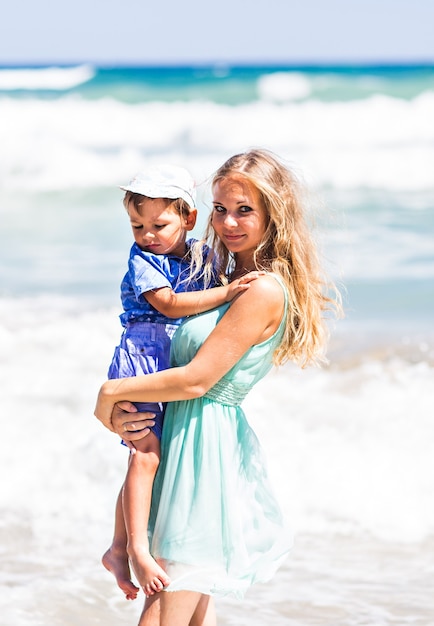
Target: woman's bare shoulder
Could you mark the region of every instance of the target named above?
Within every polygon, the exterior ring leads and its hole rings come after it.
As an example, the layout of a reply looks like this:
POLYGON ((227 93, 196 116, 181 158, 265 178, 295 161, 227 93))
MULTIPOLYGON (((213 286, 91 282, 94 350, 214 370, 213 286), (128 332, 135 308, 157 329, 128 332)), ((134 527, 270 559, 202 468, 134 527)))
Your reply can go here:
POLYGON ((247 292, 251 291, 251 295, 267 302, 271 302, 277 305, 284 302, 284 293, 282 285, 278 278, 272 274, 265 274, 250 283, 250 288, 247 292))
POLYGON ((250 321, 252 318, 253 311, 256 319, 260 325, 260 320, 267 324, 271 321, 280 320, 285 304, 285 297, 282 285, 274 275, 269 274, 265 274, 250 283, 249 288, 237 297, 232 303, 231 307, 234 311, 239 311, 241 315, 248 315, 250 321))

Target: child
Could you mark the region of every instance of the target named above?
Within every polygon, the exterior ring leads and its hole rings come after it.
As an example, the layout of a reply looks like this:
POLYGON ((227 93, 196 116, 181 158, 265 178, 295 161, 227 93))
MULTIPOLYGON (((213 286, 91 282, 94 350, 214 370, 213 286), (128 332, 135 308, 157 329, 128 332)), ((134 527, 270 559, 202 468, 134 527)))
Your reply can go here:
MULTIPOLYGON (((228 285, 215 287, 217 282, 212 273, 194 272, 196 278, 189 280, 193 256, 194 239, 186 241, 186 234, 195 227, 197 212, 195 205, 195 184, 188 172, 182 168, 169 165, 161 165, 139 173, 126 187, 121 187, 126 193, 123 201, 129 217, 135 241, 130 251, 129 268, 121 286, 121 297, 124 310, 120 317, 124 329, 120 344, 115 351, 108 375, 112 379, 148 374, 168 368, 171 339, 177 327, 185 316, 204 312, 231 300, 249 286, 249 281, 257 277, 254 273, 228 285)), ((139 583, 146 595, 153 595, 169 584, 170 579, 149 553, 148 534, 148 521, 153 481, 159 463, 161 434, 164 410, 162 403, 136 404, 137 411, 154 413, 154 425, 148 435, 136 443, 129 460, 127 475, 116 504, 115 528, 112 544, 102 558, 104 566, 115 575, 118 584, 128 599, 135 599, 139 590, 132 582, 129 567, 130 561, 139 583)), ((210 256, 210 248, 202 246, 202 260, 210 256)))

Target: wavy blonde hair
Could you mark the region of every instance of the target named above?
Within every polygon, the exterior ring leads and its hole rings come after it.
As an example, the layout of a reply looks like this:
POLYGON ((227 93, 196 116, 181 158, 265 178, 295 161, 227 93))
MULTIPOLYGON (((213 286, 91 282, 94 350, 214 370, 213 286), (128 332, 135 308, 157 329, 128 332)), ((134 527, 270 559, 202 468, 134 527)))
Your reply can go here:
MULTIPOLYGON (((217 171, 212 180, 212 186, 235 175, 241 176, 258 191, 268 216, 268 225, 261 241, 254 254, 254 261, 257 269, 273 273, 280 277, 286 287, 288 295, 288 308, 283 339, 273 355, 273 364, 278 365, 290 360, 302 366, 326 361, 324 353, 328 337, 328 330, 324 315, 325 311, 331 309, 341 314, 340 295, 334 284, 327 280, 320 265, 317 249, 306 220, 306 196, 304 189, 295 173, 285 166, 270 152, 259 148, 230 157, 217 171)), ((234 269, 235 259, 216 235, 212 227, 212 212, 206 230, 204 241, 208 241, 216 257, 217 268, 223 283, 234 269)), ((208 258, 202 271, 206 276, 211 270, 212 259, 208 258)))

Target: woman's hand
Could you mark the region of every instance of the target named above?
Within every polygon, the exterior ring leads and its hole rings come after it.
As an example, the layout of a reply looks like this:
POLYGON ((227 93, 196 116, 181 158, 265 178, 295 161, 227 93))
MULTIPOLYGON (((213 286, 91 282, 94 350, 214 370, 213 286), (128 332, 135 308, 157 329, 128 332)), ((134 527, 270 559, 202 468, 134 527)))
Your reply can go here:
MULTIPOLYGON (((138 412, 134 404, 127 401, 123 401, 116 404, 113 409, 112 416, 112 428, 126 443, 133 442, 143 438, 150 432, 150 428, 155 424, 153 418, 155 414, 147 412, 138 412)), ((135 446, 127 446, 131 448, 135 446)))
POLYGON ((137 408, 130 402, 124 401, 116 403, 113 398, 113 394, 120 381, 116 379, 105 381, 100 390, 98 396, 94 414, 102 423, 107 428, 113 432, 117 433, 125 442, 134 441, 140 439, 148 434, 150 429, 155 423, 152 418, 154 417, 154 413, 138 413, 137 408), (136 414, 133 419, 132 413, 136 414))
POLYGON ((110 393, 116 381, 114 380, 108 380, 102 385, 98 394, 94 415, 101 421, 104 426, 113 432, 115 432, 112 423, 112 412, 115 404, 112 399, 110 393))

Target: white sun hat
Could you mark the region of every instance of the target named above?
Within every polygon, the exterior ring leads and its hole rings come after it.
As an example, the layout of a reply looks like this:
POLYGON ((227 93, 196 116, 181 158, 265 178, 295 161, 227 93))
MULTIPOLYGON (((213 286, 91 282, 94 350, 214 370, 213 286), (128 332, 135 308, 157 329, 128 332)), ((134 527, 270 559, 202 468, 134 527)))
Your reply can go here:
POLYGON ((140 194, 152 198, 166 198, 173 199, 182 198, 191 208, 195 208, 196 194, 194 180, 186 169, 172 165, 162 164, 150 167, 137 173, 131 181, 126 185, 120 187, 122 190, 140 194))

